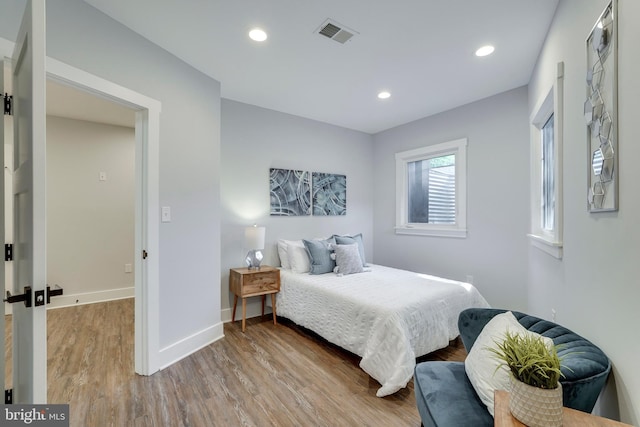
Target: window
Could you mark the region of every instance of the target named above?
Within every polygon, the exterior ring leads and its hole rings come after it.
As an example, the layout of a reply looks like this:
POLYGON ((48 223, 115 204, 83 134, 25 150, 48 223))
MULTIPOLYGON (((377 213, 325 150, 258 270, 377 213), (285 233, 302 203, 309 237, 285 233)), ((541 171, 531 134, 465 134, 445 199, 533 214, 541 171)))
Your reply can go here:
POLYGON ((449 142, 403 152, 396 153, 396 173, 397 190, 396 234, 412 234, 454 237, 466 237, 466 139, 449 142))
POLYGON ((541 134, 542 153, 542 157, 541 161, 542 165, 542 207, 541 205, 542 213, 542 228, 547 231, 553 231, 555 227, 555 221, 554 217, 555 203, 554 169, 555 165, 554 160, 554 116, 552 113, 547 122, 543 125, 541 134))
POLYGON ((557 258, 562 258, 562 156, 562 115, 563 63, 559 63, 557 77, 555 84, 538 106, 531 120, 531 166, 532 170, 531 179, 531 231, 529 235, 532 244, 538 248, 557 258))

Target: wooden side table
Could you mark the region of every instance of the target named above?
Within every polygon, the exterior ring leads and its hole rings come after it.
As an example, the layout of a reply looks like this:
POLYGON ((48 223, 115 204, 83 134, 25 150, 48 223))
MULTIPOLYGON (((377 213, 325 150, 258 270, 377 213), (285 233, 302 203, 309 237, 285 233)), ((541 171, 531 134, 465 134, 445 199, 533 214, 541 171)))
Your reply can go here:
MULTIPOLYGON (((632 427, 627 424, 612 420, 600 417, 587 413, 569 408, 563 407, 563 427, 621 427, 623 426, 632 427)), ((494 426, 505 427, 527 427, 511 415, 509 408, 509 392, 502 390, 496 390, 494 394, 494 426)))
POLYGON ((246 318, 246 298, 256 296, 262 296, 262 314, 264 317, 264 308, 266 295, 270 294, 271 298, 273 313, 273 323, 277 325, 276 316, 276 302, 275 295, 280 289, 280 270, 276 268, 268 266, 262 266, 258 269, 238 268, 230 269, 229 284, 229 289, 234 295, 234 304, 232 314, 232 322, 235 322, 236 305, 239 297, 242 298, 242 331, 245 332, 246 318))

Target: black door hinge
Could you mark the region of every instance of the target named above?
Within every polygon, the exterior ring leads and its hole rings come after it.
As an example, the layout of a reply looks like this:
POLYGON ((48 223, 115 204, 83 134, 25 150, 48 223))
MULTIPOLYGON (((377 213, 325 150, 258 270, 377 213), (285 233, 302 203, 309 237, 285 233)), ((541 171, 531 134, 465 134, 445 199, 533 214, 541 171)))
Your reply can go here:
POLYGON ((13 96, 6 93, 5 93, 3 98, 4 100, 4 115, 13 115, 13 96))
POLYGON ((13 402, 13 389, 9 389, 5 390, 5 404, 12 404, 13 402))
POLYGON ((13 261, 13 244, 5 244, 5 253, 4 257, 5 261, 13 261))

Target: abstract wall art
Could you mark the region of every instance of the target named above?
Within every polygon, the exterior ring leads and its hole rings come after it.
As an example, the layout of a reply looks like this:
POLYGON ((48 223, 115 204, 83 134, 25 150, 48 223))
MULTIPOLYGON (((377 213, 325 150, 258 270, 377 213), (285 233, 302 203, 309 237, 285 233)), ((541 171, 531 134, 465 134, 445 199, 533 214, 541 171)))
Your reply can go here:
POLYGON ((270 215, 275 216, 302 216, 311 214, 311 178, 310 173, 306 171, 270 168, 270 215))
POLYGON ((616 9, 614 0, 605 9, 596 22, 586 41, 587 72, 586 77, 586 99, 584 105, 584 113, 587 126, 588 203, 587 207, 590 212, 614 211, 618 209, 618 196, 617 95, 617 22, 616 9))
POLYGON ((313 215, 322 216, 334 216, 346 215, 346 176, 335 174, 314 172, 312 175, 312 193, 313 215))

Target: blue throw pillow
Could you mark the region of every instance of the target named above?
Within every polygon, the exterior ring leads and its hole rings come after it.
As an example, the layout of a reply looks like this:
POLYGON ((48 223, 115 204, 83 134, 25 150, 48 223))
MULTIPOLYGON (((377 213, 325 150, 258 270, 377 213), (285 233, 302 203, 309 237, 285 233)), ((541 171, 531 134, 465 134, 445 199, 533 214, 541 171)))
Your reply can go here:
POLYGON ((363 267, 367 266, 366 264, 364 247, 363 243, 362 234, 360 233, 353 236, 342 236, 334 235, 333 237, 338 245, 349 244, 358 244, 358 249, 362 263, 363 267))
POLYGON ((335 243, 335 239, 331 238, 326 240, 310 240, 302 239, 310 259, 310 274, 322 274, 332 272, 336 265, 335 261, 331 257, 331 245, 335 243))

